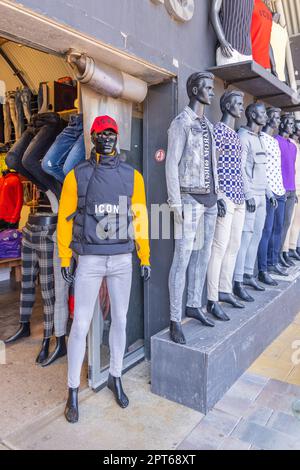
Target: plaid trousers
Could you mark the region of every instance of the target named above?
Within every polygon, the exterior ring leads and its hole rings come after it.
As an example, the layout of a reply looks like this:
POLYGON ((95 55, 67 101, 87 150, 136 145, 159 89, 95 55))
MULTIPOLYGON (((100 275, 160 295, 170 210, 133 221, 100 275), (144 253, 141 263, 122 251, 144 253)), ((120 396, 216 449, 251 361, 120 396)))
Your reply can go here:
POLYGON ((22 278, 20 308, 20 322, 30 322, 32 311, 35 301, 36 280, 38 275, 40 276, 40 282, 44 308, 44 338, 50 338, 53 333, 55 297, 54 282, 53 255, 54 251, 53 235, 57 225, 42 226, 38 226, 27 224, 23 230, 22 249, 22 278))

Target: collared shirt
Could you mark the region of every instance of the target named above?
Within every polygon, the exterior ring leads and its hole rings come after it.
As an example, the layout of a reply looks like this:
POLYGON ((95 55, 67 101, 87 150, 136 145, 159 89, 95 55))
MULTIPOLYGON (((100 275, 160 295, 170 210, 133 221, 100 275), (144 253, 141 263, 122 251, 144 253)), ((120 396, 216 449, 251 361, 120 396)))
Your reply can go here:
POLYGON ((275 137, 279 144, 281 152, 281 166, 283 179, 283 183, 286 191, 296 191, 295 174, 295 165, 296 161, 297 149, 293 142, 279 135, 275 137))
POLYGON ((218 174, 220 191, 236 204, 243 204, 245 199, 244 190, 244 184, 242 172, 242 145, 237 133, 221 121, 214 126, 214 134, 216 143, 217 151, 219 155, 218 164, 218 174))
POLYGON ((274 194, 278 196, 283 196, 286 192, 283 184, 283 180, 281 166, 281 151, 278 142, 274 137, 262 132, 261 134, 261 138, 265 147, 267 156, 267 176, 269 185, 274 194))

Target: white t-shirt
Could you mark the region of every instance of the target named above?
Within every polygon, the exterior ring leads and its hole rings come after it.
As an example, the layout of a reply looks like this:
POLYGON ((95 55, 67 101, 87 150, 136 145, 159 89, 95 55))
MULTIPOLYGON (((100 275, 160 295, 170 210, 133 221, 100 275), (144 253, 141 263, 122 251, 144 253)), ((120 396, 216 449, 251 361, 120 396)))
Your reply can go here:
POLYGON ((271 44, 274 54, 274 55, 278 77, 281 81, 286 81, 285 68, 286 63, 286 59, 287 47, 289 39, 287 29, 283 27, 279 24, 275 22, 273 22, 271 38, 271 44))
POLYGON ((286 192, 283 184, 283 180, 281 166, 281 152, 278 141, 274 137, 267 134, 261 131, 261 138, 266 151, 267 159, 267 163, 266 167, 268 183, 273 193, 278 196, 283 196, 286 192))

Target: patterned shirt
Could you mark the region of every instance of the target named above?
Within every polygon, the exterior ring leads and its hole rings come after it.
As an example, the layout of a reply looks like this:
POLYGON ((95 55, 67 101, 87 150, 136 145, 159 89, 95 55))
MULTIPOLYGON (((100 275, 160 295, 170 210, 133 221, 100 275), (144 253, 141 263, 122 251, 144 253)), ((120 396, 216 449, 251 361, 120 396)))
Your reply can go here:
POLYGON ((267 163, 266 167, 268 183, 273 193, 278 196, 283 196, 286 192, 283 184, 283 180, 281 166, 281 151, 278 142, 274 137, 267 134, 262 131, 260 135, 264 146, 266 150, 267 159, 267 163))
POLYGON ((230 200, 236 204, 243 204, 245 199, 244 192, 244 186, 242 168, 242 146, 237 133, 221 121, 214 126, 214 132, 217 150, 219 155, 218 164, 218 172, 220 191, 224 193, 230 200))
POLYGON ((252 16, 254 8, 254 0, 223 0, 221 11, 221 21, 226 39, 232 46, 235 50, 244 55, 252 55, 251 36, 250 32, 251 30, 252 16))

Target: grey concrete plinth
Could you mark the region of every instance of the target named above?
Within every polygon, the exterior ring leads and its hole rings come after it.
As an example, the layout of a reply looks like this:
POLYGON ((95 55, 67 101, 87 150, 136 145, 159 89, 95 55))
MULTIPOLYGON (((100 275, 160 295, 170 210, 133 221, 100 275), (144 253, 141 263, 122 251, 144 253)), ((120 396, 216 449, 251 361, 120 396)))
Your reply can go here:
POLYGON ((182 325, 187 342, 183 347, 170 341, 168 329, 152 337, 151 384, 151 392, 204 413, 208 412, 222 397, 233 384, 266 348, 291 322, 300 309, 300 278, 298 269, 294 268, 292 275, 285 281, 279 280, 279 286, 274 289, 267 288, 265 292, 256 292, 249 288, 249 292, 255 299, 255 303, 247 304, 245 309, 241 310, 224 306, 226 313, 232 318, 230 322, 217 322, 214 328, 203 327, 200 323, 194 320, 185 320, 182 325))

